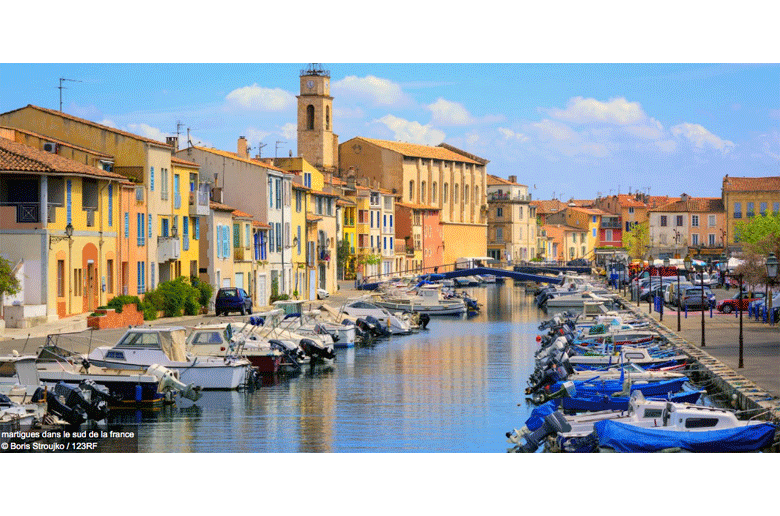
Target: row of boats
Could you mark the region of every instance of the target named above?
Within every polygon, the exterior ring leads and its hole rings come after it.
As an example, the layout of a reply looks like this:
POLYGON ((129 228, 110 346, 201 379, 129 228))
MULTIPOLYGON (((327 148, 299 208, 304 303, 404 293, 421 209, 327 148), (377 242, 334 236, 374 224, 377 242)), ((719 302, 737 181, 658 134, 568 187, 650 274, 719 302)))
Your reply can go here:
POLYGON ((458 315, 479 309, 478 304, 466 295, 429 282, 396 282, 384 284, 381 290, 348 301, 338 308, 324 304, 314 309, 302 301, 277 301, 271 311, 253 314, 238 322, 234 320, 202 324, 187 328, 180 326, 158 327, 146 326, 130 327, 115 344, 99 346, 83 354, 67 349, 67 342, 93 338, 91 333, 50 335, 36 354, 0 356, 0 431, 23 431, 46 424, 71 426, 105 419, 109 407, 150 406, 160 403, 196 403, 206 389, 233 390, 255 385, 266 375, 296 373, 306 368, 332 364, 337 357, 335 349, 370 344, 384 337, 407 334, 426 329, 432 315, 458 315))
MULTIPOLYGON (((561 452, 651 452, 674 451, 703 452, 743 452, 764 450, 777 445, 777 425, 760 419, 765 413, 754 414, 750 420, 740 419, 735 411, 714 406, 706 395, 689 377, 695 375, 695 369, 688 357, 650 327, 648 322, 626 311, 608 310, 602 305, 597 313, 567 311, 556 314, 539 326, 540 333, 536 339, 540 346, 535 355, 535 368, 529 379, 525 394, 535 407, 522 427, 506 433, 511 452, 535 452, 541 450, 561 452)), ((540 288, 536 296, 545 294, 540 288)))

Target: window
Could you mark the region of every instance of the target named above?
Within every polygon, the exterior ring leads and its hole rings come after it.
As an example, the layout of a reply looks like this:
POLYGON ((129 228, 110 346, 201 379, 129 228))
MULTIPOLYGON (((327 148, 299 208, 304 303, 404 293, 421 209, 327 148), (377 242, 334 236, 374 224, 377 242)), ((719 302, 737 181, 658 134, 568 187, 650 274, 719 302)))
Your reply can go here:
POLYGON ((773 205, 773 214, 777 214, 780 213, 780 203, 776 202, 774 202, 773 205))
MULTIPOLYGON (((630 231, 630 222, 626 221, 625 224, 625 231, 628 232, 630 231)), ((664 222, 663 220, 661 225, 665 225, 665 220, 664 222)))
POLYGON ((460 201, 459 192, 459 185, 457 184, 455 184, 454 189, 453 201, 457 203, 461 202, 460 201))
POLYGON ((499 218, 503 217, 503 208, 497 207, 496 210, 496 217, 499 218))
POLYGON ((129 238, 129 212, 125 212, 124 216, 125 220, 124 233, 125 238, 129 238))
POLYGON ((699 235, 694 233, 695 234, 691 234, 691 244, 694 246, 699 245, 699 235))
POLYGON ((594 215, 592 217, 592 223, 596 223, 597 221, 597 217, 598 216, 594 215))
POLYGON ((297 226, 297 254, 299 255, 301 254, 302 246, 301 229, 301 225, 297 226))
POLYGON ((683 225, 683 217, 682 215, 678 215, 677 217, 676 215, 676 227, 682 227, 683 225))
POLYGON ((421 184, 420 201, 421 203, 425 203, 427 198, 426 195, 426 182, 422 180, 421 184))
POLYGON ((82 269, 74 269, 73 284, 73 294, 76 296, 82 296, 82 269))
MULTIPOLYGON (((662 227, 666 227, 667 225, 667 216, 662 216, 664 215, 660 216, 660 226, 662 227)), ((630 223, 626 222, 626 230, 628 231, 629 229, 628 224, 630 223)))
POLYGON ((634 212, 634 207, 629 207, 628 209, 628 213, 631 214, 635 213, 634 212))
POLYGON ((767 207, 767 203, 765 202, 761 202, 760 205, 760 213, 762 216, 766 215, 767 207))
POLYGON ((137 213, 137 246, 144 246, 145 224, 145 215, 142 213, 137 213))
POLYGON ((281 179, 277 178, 275 181, 276 195, 276 208, 278 209, 282 207, 282 183, 281 179))
POLYGON ((387 216, 385 213, 383 216, 383 229, 387 230, 387 216))
POLYGON ((503 241, 503 228, 499 227, 497 228, 496 229, 496 242, 498 243, 502 243, 503 241))
POLYGON ((592 237, 594 238, 596 237, 596 233, 597 229, 596 228, 592 228, 592 237))
POLYGON ((519 219, 521 219, 522 221, 523 215, 523 208, 521 205, 519 208, 519 219))
POLYGON ((276 223, 276 248, 277 252, 281 252, 282 250, 282 232, 281 223, 276 223))
POLYGON ((67 217, 66 223, 71 225, 72 221, 72 181, 67 179, 66 184, 66 213, 67 217))
POLYGON ((325 131, 330 130, 329 124, 330 120, 330 113, 329 106, 326 106, 325 125, 325 131))
POLYGON ((65 260, 57 260, 57 297, 65 297, 65 288, 64 284, 65 278, 65 260))
POLYGON ((300 213, 302 208, 302 192, 300 191, 296 191, 295 193, 295 197, 296 201, 295 202, 296 208, 296 212, 300 213))
POLYGON ((714 215, 708 215, 708 226, 710 227, 714 227, 716 224, 716 216, 714 215))
POLYGON ((110 259, 107 260, 106 275, 106 288, 108 293, 114 293, 114 261, 110 259))
POLYGON ((437 201, 437 183, 433 181, 432 186, 431 194, 432 198, 432 203, 436 203, 437 201))
POLYGON ((414 181, 412 180, 410 180, 409 185, 409 201, 413 201, 414 187, 414 181))
POLYGON ((137 264, 137 288, 138 294, 143 294, 145 291, 145 262, 139 261, 137 264))
POLYGON ((464 203, 468 203, 469 201, 469 187, 470 186, 466 185, 464 187, 464 203))
POLYGON ((169 235, 169 227, 170 223, 168 218, 164 216, 161 220, 161 236, 166 237, 170 236, 169 235))
POLYGON ((270 223, 269 236, 269 248, 270 252, 274 252, 275 232, 275 225, 274 223, 270 223))
POLYGON ((697 215, 692 215, 691 218, 691 226, 694 227, 698 227, 699 225, 699 216, 697 215))
POLYGON ((712 233, 708 234, 708 245, 711 246, 715 246, 716 244, 716 235, 712 233))
POLYGON ((290 233, 291 235, 290 227, 290 223, 285 221, 284 226, 284 246, 287 248, 291 247, 290 244, 290 233))
POLYGON ((389 215, 389 229, 392 230, 393 228, 393 214, 389 215))
POLYGON ((194 225, 194 239, 197 240, 199 239, 199 218, 195 218, 193 219, 194 225))
POLYGON ((448 202, 448 183, 444 183, 443 190, 443 201, 444 203, 448 202))
MULTIPOLYGON (((108 226, 113 226, 113 185, 109 183, 108 188, 108 226)), ((765 203, 764 204, 765 207, 765 203)))
POLYGON ((304 186, 311 188, 312 181, 311 174, 312 173, 307 172, 305 173, 304 174, 304 186))
POLYGON ((150 167, 150 190, 153 191, 155 190, 155 184, 154 171, 154 167, 150 167))
POLYGON ((743 218, 742 217, 741 202, 735 202, 734 205, 734 218, 737 219, 743 218))
POLYGON ((161 168, 161 200, 168 200, 168 189, 169 191, 168 182, 168 170, 164 168, 161 168))
POLYGON ((746 215, 749 219, 750 218, 754 217, 755 213, 754 212, 754 202, 748 202, 747 205, 747 210, 746 215))
POLYGON ((308 130, 313 130, 314 128, 314 124, 315 110, 313 105, 308 105, 306 111, 307 120, 307 124, 306 126, 308 130))
POLYGON ((250 224, 245 224, 245 236, 244 247, 247 248, 250 246, 250 224))
POLYGON ((613 232, 611 229, 607 229, 606 231, 605 229, 605 242, 612 242, 613 240, 613 232))
POLYGON ((274 204, 273 187, 273 179, 269 177, 268 182, 268 190, 269 208, 273 208, 274 204))
POLYGON ((374 226, 374 212, 372 209, 370 212, 370 227, 373 228, 374 226))

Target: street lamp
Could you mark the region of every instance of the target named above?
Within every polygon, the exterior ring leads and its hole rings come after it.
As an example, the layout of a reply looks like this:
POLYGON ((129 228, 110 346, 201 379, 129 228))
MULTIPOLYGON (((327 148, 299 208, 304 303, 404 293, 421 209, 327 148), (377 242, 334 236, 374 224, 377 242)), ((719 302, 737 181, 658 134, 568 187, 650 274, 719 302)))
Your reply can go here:
MULTIPOLYGON (((659 277, 660 283, 659 287, 660 307, 660 321, 663 321, 664 304, 663 281, 659 270, 659 277)), ((667 267, 669 267, 670 261, 668 257, 663 259, 664 273, 665 273, 667 267)))
MULTIPOLYGON (((767 274, 770 285, 773 285, 778 273, 778 260, 774 253, 770 253, 766 261, 767 274)), ((770 290, 768 304, 768 316, 770 321, 772 321, 772 300, 773 292, 770 287, 770 290)))
POLYGON ((705 301, 704 292, 704 283, 703 279, 704 267, 705 266, 701 265, 698 268, 700 276, 701 292, 701 308, 702 314, 701 325, 701 347, 705 347, 705 310, 704 299, 705 301))
MULTIPOLYGON (((738 368, 744 368, 743 353, 744 346, 743 333, 743 310, 738 311, 740 315, 739 334, 739 355, 738 368)), ((724 282, 727 276, 731 276, 728 272, 728 266, 725 254, 721 259, 718 265, 720 271, 721 271, 724 282)), ((742 289, 743 275, 741 274, 736 275, 739 285, 739 290, 741 293, 742 289)))
POLYGON ((648 281, 649 279, 648 286, 648 299, 649 315, 652 315, 652 295, 651 297, 652 289, 652 283, 654 263, 654 259, 652 255, 648 256, 648 262, 649 266, 648 270, 649 274, 648 281))

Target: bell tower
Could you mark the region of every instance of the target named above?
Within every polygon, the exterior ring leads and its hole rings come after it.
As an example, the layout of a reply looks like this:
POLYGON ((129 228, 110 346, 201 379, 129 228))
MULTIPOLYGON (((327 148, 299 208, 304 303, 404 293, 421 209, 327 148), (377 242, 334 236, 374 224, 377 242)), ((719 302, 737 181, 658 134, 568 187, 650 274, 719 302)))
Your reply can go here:
POLYGON ((297 126, 297 153, 323 172, 335 173, 338 163, 338 136, 333 133, 333 111, 332 107, 333 99, 330 95, 330 72, 322 68, 320 64, 314 63, 300 73, 300 93, 297 97, 298 101, 297 126))

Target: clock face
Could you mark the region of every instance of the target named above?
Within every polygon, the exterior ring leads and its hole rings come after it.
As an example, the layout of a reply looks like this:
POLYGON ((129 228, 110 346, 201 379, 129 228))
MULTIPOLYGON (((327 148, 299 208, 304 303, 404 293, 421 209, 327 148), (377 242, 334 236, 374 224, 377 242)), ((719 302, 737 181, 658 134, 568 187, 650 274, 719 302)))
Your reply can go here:
POLYGON ((306 84, 308 89, 312 89, 314 86, 314 82, 312 80, 308 80, 306 84))

